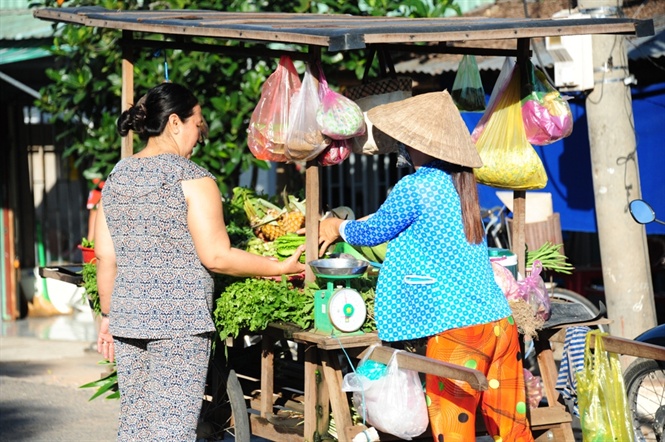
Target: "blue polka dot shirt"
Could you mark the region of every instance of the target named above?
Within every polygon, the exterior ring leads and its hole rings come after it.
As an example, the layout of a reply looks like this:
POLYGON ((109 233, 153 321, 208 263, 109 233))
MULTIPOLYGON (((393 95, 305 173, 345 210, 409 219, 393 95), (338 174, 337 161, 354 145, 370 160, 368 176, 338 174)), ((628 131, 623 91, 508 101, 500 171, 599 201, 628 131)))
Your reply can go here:
POLYGON ((511 311, 506 298, 494 279, 486 244, 469 244, 464 233, 459 198, 450 175, 442 169, 443 162, 435 161, 418 168, 416 172, 401 179, 394 187, 381 207, 368 220, 344 222, 340 230, 343 237, 349 244, 371 246, 389 241, 386 257, 380 272, 376 288, 375 315, 379 338, 386 341, 397 341, 432 336, 450 329, 491 322, 510 316, 511 311))

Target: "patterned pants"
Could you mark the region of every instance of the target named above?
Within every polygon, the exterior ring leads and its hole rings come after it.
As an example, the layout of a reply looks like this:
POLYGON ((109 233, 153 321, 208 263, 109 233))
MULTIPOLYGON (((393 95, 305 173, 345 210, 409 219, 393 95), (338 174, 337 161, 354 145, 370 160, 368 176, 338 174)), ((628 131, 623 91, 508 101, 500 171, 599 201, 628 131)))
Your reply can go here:
POLYGON ((465 382, 452 380, 431 375, 426 375, 426 386, 428 409, 434 440, 438 442, 467 442, 475 440, 475 414, 479 403, 488 433, 498 442, 532 442, 533 438, 526 418, 527 406, 525 399, 526 395, 523 374, 523 367, 517 328, 512 317, 490 323, 450 330, 429 338, 427 346, 427 356, 435 359, 478 370, 487 376, 489 383, 489 390, 482 392, 475 391, 465 382))
POLYGON ((149 340, 139 339, 115 338, 118 379, 121 394, 120 419, 118 434, 118 441, 161 441, 195 441, 197 424, 202 404, 209 362, 211 343, 210 335, 199 335, 167 339, 149 340))

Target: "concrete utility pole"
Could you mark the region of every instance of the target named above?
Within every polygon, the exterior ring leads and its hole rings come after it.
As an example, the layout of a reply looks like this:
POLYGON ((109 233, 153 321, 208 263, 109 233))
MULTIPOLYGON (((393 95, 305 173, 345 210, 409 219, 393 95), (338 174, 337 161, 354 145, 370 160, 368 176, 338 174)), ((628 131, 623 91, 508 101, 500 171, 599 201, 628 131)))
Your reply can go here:
MULTIPOLYGON (((586 105, 597 223, 599 236, 604 288, 609 319, 614 320, 609 329, 613 335, 632 339, 642 332, 656 325, 655 305, 645 228, 634 221, 628 210, 628 202, 641 196, 630 86, 623 81, 629 76, 625 37, 617 35, 593 35, 592 40, 594 75, 594 88, 586 100, 586 105)), ((580 0, 578 4, 580 12, 600 17, 617 17, 622 0, 580 0)))

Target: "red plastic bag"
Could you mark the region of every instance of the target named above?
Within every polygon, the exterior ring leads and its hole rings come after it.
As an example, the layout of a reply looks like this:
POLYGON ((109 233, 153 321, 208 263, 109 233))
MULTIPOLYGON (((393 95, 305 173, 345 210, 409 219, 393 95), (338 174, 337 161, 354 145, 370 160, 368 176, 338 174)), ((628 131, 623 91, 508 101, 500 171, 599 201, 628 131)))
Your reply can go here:
POLYGON ((311 71, 312 66, 308 65, 302 81, 300 90, 294 95, 289 114, 289 122, 286 139, 285 154, 288 159, 294 161, 308 161, 316 158, 330 143, 331 139, 322 133, 316 120, 317 111, 321 103, 319 96, 317 82, 311 71))
POLYGON ((260 99, 252 114, 248 130, 248 146, 253 155, 258 159, 267 161, 284 162, 288 161, 284 151, 289 121, 289 111, 293 96, 301 87, 301 81, 291 59, 287 56, 282 56, 276 70, 268 78, 262 87, 262 91, 260 99))
POLYGON ((363 112, 359 106, 352 100, 330 89, 321 69, 319 65, 320 79, 319 77, 319 92, 321 103, 316 115, 316 119, 320 129, 323 134, 328 136, 334 140, 342 140, 362 135, 366 132, 366 127, 363 112))
POLYGON ((352 141, 348 138, 343 140, 333 140, 329 146, 325 148, 323 152, 317 157, 318 164, 321 166, 333 166, 341 163, 349 157, 352 151, 352 141))

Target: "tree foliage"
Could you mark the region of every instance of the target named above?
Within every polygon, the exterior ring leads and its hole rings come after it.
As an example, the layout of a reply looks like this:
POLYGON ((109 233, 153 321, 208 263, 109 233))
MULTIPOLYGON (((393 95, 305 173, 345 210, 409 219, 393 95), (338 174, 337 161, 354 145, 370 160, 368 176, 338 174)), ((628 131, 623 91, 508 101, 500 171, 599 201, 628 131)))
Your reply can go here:
MULTIPOLYGON (((192 159, 216 175, 223 195, 238 184, 240 173, 252 167, 267 168, 268 163, 254 159, 247 147, 247 128, 250 116, 260 96, 262 85, 276 67, 278 60, 207 52, 160 49, 159 42, 171 37, 151 34, 134 37, 155 41, 154 48, 133 48, 134 66, 134 87, 136 99, 150 88, 167 79, 188 86, 201 101, 204 115, 210 127, 209 140, 194 152, 192 159)), ((56 58, 56 67, 46 70, 51 83, 42 89, 38 107, 52 115, 59 141, 66 146, 65 155, 72 156, 87 177, 106 177, 120 158, 120 138, 115 129, 121 106, 121 34, 118 30, 59 24, 54 26, 55 30, 52 51, 56 58)), ((410 0, 406 1, 382 0, 235 0, 231 2, 220 0, 159 0, 151 3, 146 0, 72 0, 64 5, 70 7, 97 6, 113 10, 207 9, 220 11, 340 13, 358 15, 375 15, 432 16, 454 7, 453 0, 410 0)), ((327 77, 333 86, 336 74, 347 70, 360 78, 364 69, 363 53, 322 54, 327 77)), ((193 42, 239 47, 239 42, 197 38, 193 42)), ((55 7, 58 0, 45 0, 40 6, 55 7)), ((144 147, 137 137, 134 143, 136 151, 144 147)), ((297 52, 307 48, 286 47, 297 52)))

